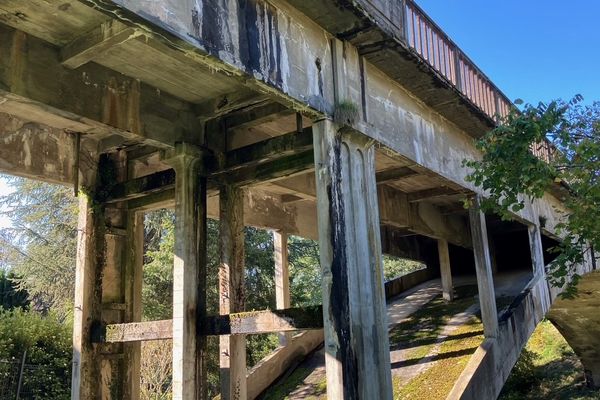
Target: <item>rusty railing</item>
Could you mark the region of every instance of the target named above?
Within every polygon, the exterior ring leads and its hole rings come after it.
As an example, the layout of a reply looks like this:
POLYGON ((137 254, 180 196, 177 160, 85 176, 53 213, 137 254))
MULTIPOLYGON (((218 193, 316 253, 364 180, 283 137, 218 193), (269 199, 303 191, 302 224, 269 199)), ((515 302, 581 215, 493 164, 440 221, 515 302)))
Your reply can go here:
MULTIPOLYGON (((509 114, 513 104, 469 58, 417 4, 412 0, 403 0, 404 8, 404 39, 408 47, 436 71, 441 77, 451 84, 485 114, 498 123, 509 114)), ((557 150, 549 141, 531 146, 531 152, 544 161, 550 162, 557 150)))
POLYGON ((491 81, 420 7, 411 0, 405 0, 404 19, 404 36, 407 44, 440 75, 454 86, 489 117, 495 120, 506 116, 512 106, 511 102, 491 81))

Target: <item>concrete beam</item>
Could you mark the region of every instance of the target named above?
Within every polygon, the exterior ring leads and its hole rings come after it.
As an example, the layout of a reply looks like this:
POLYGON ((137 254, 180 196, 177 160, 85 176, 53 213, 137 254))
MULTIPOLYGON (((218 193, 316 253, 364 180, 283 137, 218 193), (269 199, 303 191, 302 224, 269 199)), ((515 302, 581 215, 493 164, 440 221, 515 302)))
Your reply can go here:
POLYGON ((95 134, 101 137, 117 133, 127 139, 140 142, 144 141, 159 146, 172 146, 175 142, 188 140, 198 142, 203 139, 197 135, 201 128, 193 113, 191 105, 164 93, 159 93, 156 89, 94 63, 89 63, 75 70, 71 70, 62 65, 60 51, 48 43, 0 24, 0 111, 16 116, 24 120, 43 124, 56 128, 87 134, 95 134))
POLYGON ((142 35, 141 32, 129 26, 114 20, 108 20, 90 32, 78 38, 61 49, 61 53, 62 63, 65 67, 73 69, 77 68, 93 60, 97 57, 101 57, 104 52, 114 46, 142 35))
POLYGON ((293 113, 294 111, 278 103, 270 103, 259 106, 253 107, 249 110, 236 112, 223 118, 226 129, 247 128, 251 128, 261 124, 274 121, 282 117, 293 113))
POLYGON ((76 136, 65 132, 64 130, 37 123, 32 123, 8 114, 0 112, 0 172, 40 180, 63 184, 73 183, 76 173, 77 149, 76 136))
POLYGON ((160 340, 173 339, 173 320, 161 320, 159 321, 153 321, 132 323, 114 324, 108 325, 104 328, 104 332, 99 333, 97 340, 100 342, 113 343, 121 343, 160 340))
POLYGON ((378 184, 383 184, 391 182, 418 175, 418 172, 408 167, 397 167, 399 168, 394 168, 381 171, 376 173, 376 180, 378 184))
POLYGON ((378 194, 381 223, 399 228, 404 228, 419 234, 437 239, 444 239, 453 244, 463 247, 472 248, 471 238, 467 222, 460 215, 444 215, 436 206, 426 203, 409 203, 407 195, 403 193, 386 186, 380 186, 378 189, 378 194))

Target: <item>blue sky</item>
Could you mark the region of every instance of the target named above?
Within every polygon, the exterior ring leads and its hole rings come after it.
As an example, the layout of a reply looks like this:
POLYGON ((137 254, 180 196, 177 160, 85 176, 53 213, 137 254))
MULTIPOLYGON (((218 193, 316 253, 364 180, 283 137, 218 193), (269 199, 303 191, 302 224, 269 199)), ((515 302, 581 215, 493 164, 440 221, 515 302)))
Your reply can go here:
POLYGON ((480 0, 415 0, 425 11, 511 100, 518 98, 534 104, 541 100, 545 101, 557 98, 569 99, 578 93, 583 95, 587 104, 600 99, 600 0, 572 0, 568 1, 548 0, 504 0, 500 1, 480 0))

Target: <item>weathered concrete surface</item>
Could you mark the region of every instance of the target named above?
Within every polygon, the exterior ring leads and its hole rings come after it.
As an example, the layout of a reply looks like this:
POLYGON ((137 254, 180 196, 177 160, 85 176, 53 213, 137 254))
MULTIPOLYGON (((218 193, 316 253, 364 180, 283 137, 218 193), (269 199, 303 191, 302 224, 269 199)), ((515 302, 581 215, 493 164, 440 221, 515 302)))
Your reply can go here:
POLYGON ((285 346, 281 346, 268 356, 262 360, 248 372, 247 381, 247 398, 251 400, 257 397, 272 384, 278 378, 293 365, 303 359, 323 343, 323 330, 312 330, 303 332, 291 338, 285 346))
POLYGON ((583 277, 578 286, 579 296, 573 299, 556 299, 549 313, 548 317, 558 329, 578 356, 584 367, 587 384, 592 387, 600 388, 600 347, 598 343, 600 336, 600 271, 593 271, 583 277))
POLYGON ((104 137, 117 133, 132 140, 147 140, 157 144, 172 143, 186 139, 201 143, 201 130, 194 116, 190 105, 174 97, 158 91, 134 78, 127 77, 99 65, 90 63, 75 71, 65 68, 60 62, 59 50, 48 43, 19 31, 0 25, 0 111, 20 117, 27 121, 42 123, 54 127, 84 133, 94 133, 104 137))
MULTIPOLYGON (((487 338, 477 350, 469 362, 447 398, 476 400, 497 398, 502 388, 521 352, 537 325, 547 314, 552 301, 556 298, 557 288, 550 288, 543 270, 539 270, 524 290, 515 299, 507 311, 499 316, 498 335, 494 338, 487 338)), ((592 262, 587 262, 578 266, 578 272, 590 276, 590 284, 597 285, 598 277, 596 272, 589 273, 592 269, 592 262)), ((589 364, 591 368, 595 368, 593 355, 589 364)), ((585 331, 589 325, 589 320, 587 325, 578 327, 585 331)), ((557 311, 558 315, 564 314, 559 307, 557 311)), ((599 317, 595 316, 594 321, 598 321, 599 317)), ((562 301, 556 301, 560 305, 562 301)))
POLYGON ((0 172, 36 179, 42 179, 59 183, 72 183, 73 179, 76 157, 75 153, 76 143, 75 135, 67 134, 62 130, 39 124, 27 122, 5 113, 0 113, 0 172))
POLYGON ((203 400, 207 398, 206 372, 206 338, 198 334, 198 319, 206 316, 206 179, 199 177, 203 170, 203 152, 194 146, 183 143, 176 147, 174 158, 170 160, 176 172, 175 203, 175 231, 173 282, 173 376, 172 381, 173 399, 182 400, 203 400))
POLYGON ((547 310, 542 307, 548 296, 547 284, 543 275, 537 275, 511 305, 511 309, 500 318, 496 337, 486 338, 469 361, 463 372, 455 384, 447 399, 468 399, 472 400, 491 399, 496 399, 502 388, 521 352, 538 323, 543 319, 547 310))
POLYGON ((379 219, 375 175, 373 142, 359 133, 343 131, 328 119, 313 125, 317 186, 320 260, 322 268, 323 308, 328 395, 333 400, 346 398, 391 399, 392 395, 389 354, 383 283, 383 269, 379 231, 379 219))

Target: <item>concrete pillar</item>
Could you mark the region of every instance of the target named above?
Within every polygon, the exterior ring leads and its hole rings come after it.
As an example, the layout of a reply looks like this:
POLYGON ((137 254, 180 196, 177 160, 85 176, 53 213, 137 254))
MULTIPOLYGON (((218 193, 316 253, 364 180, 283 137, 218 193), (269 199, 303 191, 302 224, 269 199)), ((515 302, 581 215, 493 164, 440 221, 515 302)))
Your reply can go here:
POLYGON ((392 393, 387 320, 385 302, 377 194, 375 176, 373 140, 355 132, 341 131, 337 125, 327 119, 313 124, 317 192, 320 256, 323 274, 323 305, 328 399, 392 399, 392 393))
POLYGON ((438 239, 437 243, 438 245, 438 251, 440 268, 442 289, 443 293, 443 298, 448 301, 452 301, 454 298, 454 293, 452 279, 451 266, 450 262, 449 249, 447 240, 443 239, 438 239))
POLYGON ((489 248, 491 264, 492 272, 492 276, 496 276, 498 272, 498 268, 497 253, 496 243, 493 237, 488 237, 489 248))
POLYGON ((138 399, 139 388, 140 346, 135 344, 92 344, 95 329, 103 324, 132 322, 141 318, 141 263, 137 268, 129 262, 128 251, 130 228, 135 222, 128 218, 126 203, 102 204, 101 195, 109 185, 126 180, 126 153, 122 151, 104 155, 99 158, 97 178, 90 179, 88 174, 83 174, 82 184, 91 198, 84 194, 80 195, 80 208, 74 320, 73 347, 74 351, 72 391, 72 399, 138 399))
POLYGON ((480 305, 484 330, 484 334, 486 338, 496 338, 498 334, 498 318, 496 305, 494 284, 493 280, 485 215, 480 209, 480 198, 477 196, 474 200, 474 205, 469 211, 471 229, 478 287, 480 305))
MULTIPOLYGON (((142 293, 143 271, 144 241, 144 214, 141 212, 129 212, 127 226, 127 259, 124 271, 125 299, 125 322, 139 322, 142 318, 142 293)), ((141 342, 124 343, 125 362, 126 370, 124 396, 125 399, 139 400, 140 394, 141 342)))
MULTIPOLYGON (((542 240, 540 227, 537 225, 530 225, 528 228, 529 240, 532 263, 533 274, 541 279, 546 279, 546 275, 542 240)), ((539 295, 541 299, 541 303, 543 308, 544 314, 550 310, 551 305, 551 295, 548 285, 540 286, 540 291, 539 295)))
MULTIPOLYGON (((276 309, 286 309, 290 307, 290 291, 289 276, 288 253, 288 249, 287 245, 288 237, 286 233, 279 231, 273 231, 274 247, 275 284, 276 305, 276 309)), ((284 346, 288 344, 292 337, 291 332, 286 332, 282 333, 279 333, 279 339, 280 345, 284 346)))
POLYGON ((176 171, 175 198, 175 251, 173 277, 173 400, 202 400, 207 398, 207 393, 205 359, 206 343, 205 337, 199 336, 197 330, 197 319, 204 317, 206 310, 205 292, 206 288, 206 179, 201 176, 204 171, 202 150, 188 144, 180 143, 175 146, 175 154, 169 161, 176 171))
MULTIPOLYGON (((73 400, 96 399, 101 397, 100 366, 99 345, 91 343, 91 332, 93 323, 101 320, 101 279, 103 260, 104 238, 104 209, 94 205, 93 199, 82 193, 79 197, 79 209, 74 307, 73 344, 73 356, 71 398, 73 400)), ((93 182, 81 182, 89 188, 93 188, 93 182)))
MULTIPOLYGON (((244 289, 244 236, 243 213, 243 191, 239 188, 227 185, 220 188, 220 267, 219 272, 220 314, 228 314, 244 311, 245 296, 244 289)), ((233 335, 229 336, 220 336, 220 371, 221 399, 226 400, 230 399, 243 400, 247 399, 247 392, 246 375, 247 371, 246 360, 246 340, 244 335, 233 335)))
POLYGON ((545 273, 544 257, 542 241, 540 229, 537 225, 529 225, 528 228, 529 239, 530 249, 532 264, 534 275, 545 273))

